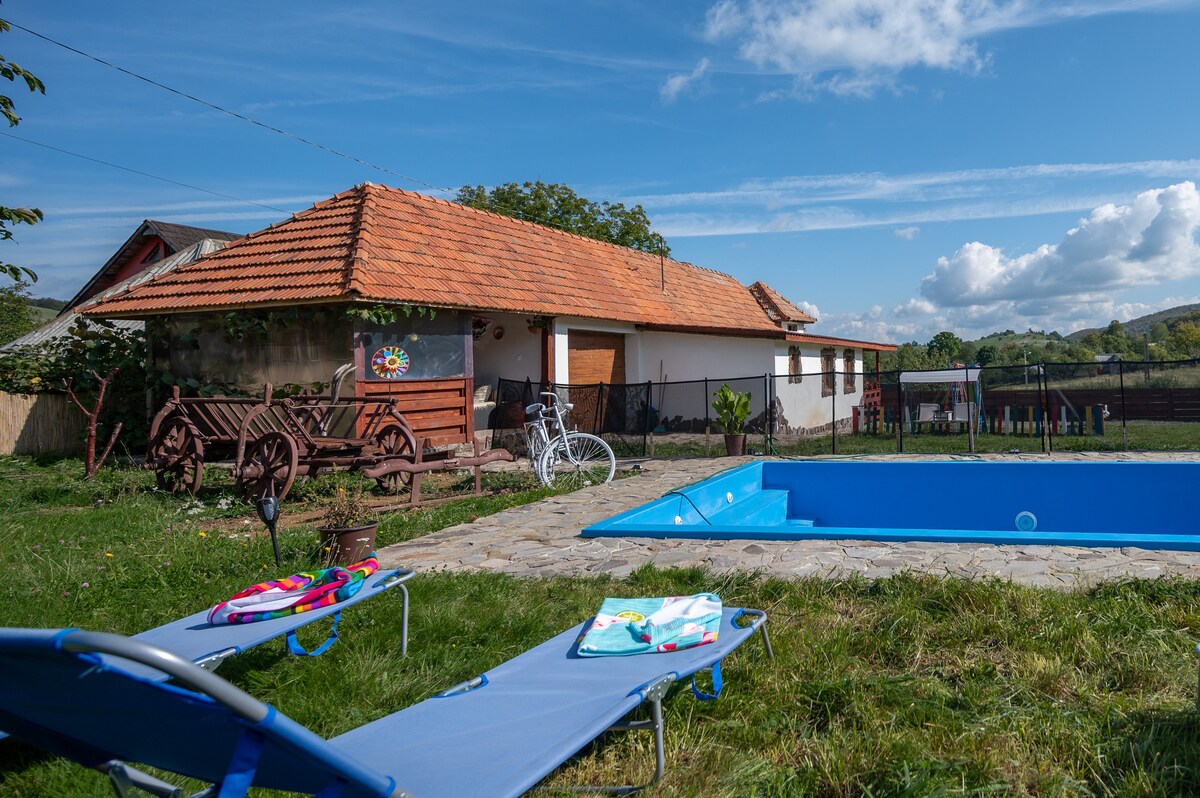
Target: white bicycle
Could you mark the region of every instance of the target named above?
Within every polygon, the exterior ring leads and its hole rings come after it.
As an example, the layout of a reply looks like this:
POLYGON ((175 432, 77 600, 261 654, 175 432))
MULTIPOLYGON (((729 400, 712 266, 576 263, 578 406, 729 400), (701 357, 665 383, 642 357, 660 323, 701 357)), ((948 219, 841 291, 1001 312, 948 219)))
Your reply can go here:
POLYGON ((610 446, 596 435, 566 429, 566 417, 574 406, 570 403, 561 403, 554 392, 543 392, 539 395, 547 398, 546 402, 529 405, 525 409, 527 417, 532 416, 524 425, 528 453, 534 473, 544 485, 571 490, 591 485, 609 482, 615 474, 616 458, 610 446))

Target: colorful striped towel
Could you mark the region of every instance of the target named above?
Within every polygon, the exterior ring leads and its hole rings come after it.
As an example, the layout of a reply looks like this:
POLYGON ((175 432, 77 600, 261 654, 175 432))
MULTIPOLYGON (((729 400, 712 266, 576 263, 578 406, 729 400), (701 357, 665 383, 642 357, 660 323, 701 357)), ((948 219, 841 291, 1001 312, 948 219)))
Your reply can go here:
POLYGON ((592 623, 578 642, 579 656, 620 656, 680 650, 716 641, 722 613, 722 605, 718 596, 709 592, 696 595, 648 599, 606 598, 592 623))
POLYGON ((378 560, 373 556, 347 567, 337 567, 296 574, 283 579, 269 581, 248 587, 210 610, 208 620, 211 624, 246 623, 265 620, 308 611, 349 599, 360 590, 366 578, 379 569, 378 560))

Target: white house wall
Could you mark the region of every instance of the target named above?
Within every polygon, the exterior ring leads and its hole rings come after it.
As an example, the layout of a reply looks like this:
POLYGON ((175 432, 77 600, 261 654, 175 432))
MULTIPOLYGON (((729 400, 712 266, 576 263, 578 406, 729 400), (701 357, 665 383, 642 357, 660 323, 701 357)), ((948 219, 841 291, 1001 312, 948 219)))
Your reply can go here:
POLYGON ((843 360, 844 346, 835 347, 835 393, 831 396, 822 396, 822 373, 821 350, 826 347, 819 345, 801 345, 801 381, 797 383, 789 382, 789 348, 793 344, 779 343, 775 347, 774 361, 776 374, 781 375, 776 381, 775 389, 780 416, 777 420, 780 430, 801 431, 819 431, 827 429, 834 419, 843 423, 852 417, 852 409, 861 402, 864 385, 862 349, 855 349, 855 371, 854 390, 844 394, 843 360))
POLYGON ((769 339, 656 332, 643 332, 641 336, 640 358, 637 364, 638 381, 665 382, 673 384, 653 389, 652 403, 662 418, 682 422, 705 418, 710 412, 711 395, 725 381, 730 381, 733 389, 751 393, 751 418, 758 417, 765 409, 765 388, 763 375, 773 372, 774 341, 769 339), (672 383, 695 381, 684 386, 672 383), (703 381, 707 378, 709 382, 707 389, 703 381))
POLYGON ((527 379, 536 384, 541 378, 541 331, 529 332, 528 317, 514 314, 488 313, 485 317, 492 322, 486 331, 473 343, 474 373, 476 387, 486 384, 495 386, 499 378, 523 381, 527 379), (500 339, 494 336, 497 329, 504 329, 500 339))

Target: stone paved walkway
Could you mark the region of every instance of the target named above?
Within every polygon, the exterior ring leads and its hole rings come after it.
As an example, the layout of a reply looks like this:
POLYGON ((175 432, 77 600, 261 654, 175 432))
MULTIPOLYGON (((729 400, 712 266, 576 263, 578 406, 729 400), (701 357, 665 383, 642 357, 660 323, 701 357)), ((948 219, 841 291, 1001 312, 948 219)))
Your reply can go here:
MULTIPOLYGON (((524 577, 597 574, 624 576, 648 562, 663 567, 701 566, 714 572, 751 571, 773 576, 818 576, 835 579, 857 573, 869 578, 885 577, 904 571, 971 577, 995 577, 1023 584, 1064 588, 1127 577, 1151 578, 1169 574, 1200 576, 1200 552, 1155 551, 1132 548, 1094 548, 1051 546, 1002 546, 971 544, 891 543, 852 540, 776 542, 745 540, 709 541, 579 537, 579 529, 749 459, 719 459, 653 460, 642 463, 642 474, 508 510, 380 550, 381 565, 429 570, 502 572, 524 577)), ((1195 460, 1196 454, 1086 454, 1064 453, 982 456, 987 459, 1024 460, 1195 460)), ((883 456, 860 459, 907 460, 936 458, 883 456)))

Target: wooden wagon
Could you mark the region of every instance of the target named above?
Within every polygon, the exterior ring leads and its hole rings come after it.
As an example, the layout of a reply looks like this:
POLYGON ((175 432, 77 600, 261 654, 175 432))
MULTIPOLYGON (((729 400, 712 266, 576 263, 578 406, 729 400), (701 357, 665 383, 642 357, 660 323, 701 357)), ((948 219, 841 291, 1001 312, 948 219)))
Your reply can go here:
MULTIPOLYGON (((145 467, 155 471, 159 487, 167 491, 196 493, 201 487, 205 462, 232 459, 235 486, 241 494, 258 498, 273 495, 283 499, 297 476, 314 475, 337 467, 352 470, 398 458, 415 462, 416 442, 409 426, 392 399, 303 397, 271 399, 271 385, 266 385, 263 397, 180 397, 178 388, 152 421, 145 467)), ((405 484, 405 470, 378 478, 380 486, 395 493, 405 484)))
POLYGON ((261 397, 181 397, 178 388, 153 420, 145 467, 154 470, 159 487, 167 491, 196 493, 201 487, 205 462, 232 459, 235 487, 241 495, 256 498, 273 496, 283 499, 298 476, 314 476, 325 470, 341 469, 364 472, 388 492, 397 493, 411 485, 410 502, 420 503, 420 475, 432 470, 475 468, 475 493, 480 492, 479 468, 486 463, 513 458, 506 450, 493 450, 467 458, 420 449, 409 424, 397 408, 395 398, 331 397, 305 396, 273 400, 269 383, 261 397))

